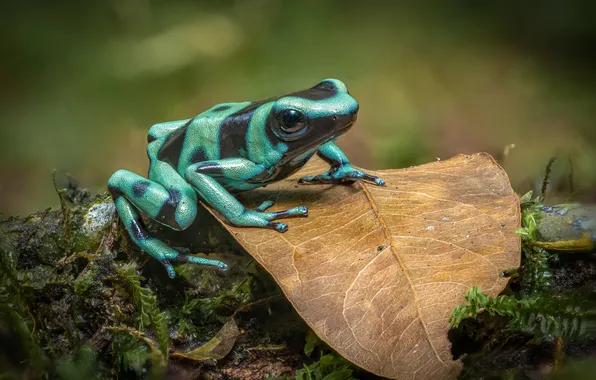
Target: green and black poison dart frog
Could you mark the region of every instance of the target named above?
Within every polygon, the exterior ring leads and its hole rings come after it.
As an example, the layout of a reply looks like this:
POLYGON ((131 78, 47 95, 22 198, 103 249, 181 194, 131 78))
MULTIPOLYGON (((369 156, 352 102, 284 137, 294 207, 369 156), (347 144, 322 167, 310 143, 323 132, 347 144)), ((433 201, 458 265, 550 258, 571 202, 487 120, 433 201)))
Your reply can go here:
POLYGON ((183 230, 189 227, 197 214, 198 197, 222 214, 231 225, 270 228, 284 233, 289 226, 273 220, 295 216, 307 216, 307 207, 301 206, 278 212, 265 212, 274 203, 268 200, 254 210, 248 210, 231 194, 258 188, 286 178, 302 167, 315 152, 331 166, 327 172, 311 177, 302 177, 300 183, 349 183, 359 180, 366 180, 380 186, 384 185, 384 180, 355 169, 334 140, 349 129, 356 120, 359 104, 348 92, 345 84, 336 79, 327 79, 308 89, 261 101, 220 104, 190 119, 155 124, 149 129, 147 151, 150 162, 148 179, 126 170, 119 170, 110 177, 108 185, 118 213, 131 238, 141 249, 157 259, 164 265, 170 277, 175 277, 175 271, 170 262, 190 262, 226 269, 227 265, 220 261, 181 254, 157 239, 149 235, 139 215, 139 211, 156 221, 176 230, 183 230))

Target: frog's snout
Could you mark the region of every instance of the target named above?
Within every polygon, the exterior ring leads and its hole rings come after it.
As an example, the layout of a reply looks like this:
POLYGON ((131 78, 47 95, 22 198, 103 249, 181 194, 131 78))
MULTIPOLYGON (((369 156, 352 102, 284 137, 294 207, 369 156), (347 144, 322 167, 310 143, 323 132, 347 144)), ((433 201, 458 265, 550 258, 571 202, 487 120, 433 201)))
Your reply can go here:
POLYGON ((342 113, 341 111, 337 111, 334 113, 332 118, 335 123, 342 125, 349 124, 353 124, 357 119, 358 111, 359 109, 357 105, 354 110, 350 112, 346 113, 342 113))
POLYGON ((345 115, 334 115, 333 118, 336 124, 336 128, 340 130, 346 130, 350 128, 355 122, 357 119, 357 112, 356 112, 345 115))
POLYGON ((352 110, 349 114, 351 122, 352 123, 354 123, 357 119, 357 117, 359 109, 359 105, 360 104, 356 103, 352 110))

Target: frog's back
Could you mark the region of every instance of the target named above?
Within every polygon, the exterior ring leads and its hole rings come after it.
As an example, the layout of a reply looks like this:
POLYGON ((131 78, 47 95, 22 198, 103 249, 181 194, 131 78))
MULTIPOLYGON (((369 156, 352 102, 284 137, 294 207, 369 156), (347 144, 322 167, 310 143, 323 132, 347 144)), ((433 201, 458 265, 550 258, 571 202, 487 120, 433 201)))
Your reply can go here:
POLYGON ((239 137, 245 134, 245 125, 239 122, 229 123, 230 115, 235 114, 249 106, 251 102, 223 103, 215 106, 191 119, 157 124, 151 127, 148 133, 148 153, 150 158, 170 163, 182 175, 187 167, 194 163, 231 157, 239 157, 239 146, 243 144, 239 137))

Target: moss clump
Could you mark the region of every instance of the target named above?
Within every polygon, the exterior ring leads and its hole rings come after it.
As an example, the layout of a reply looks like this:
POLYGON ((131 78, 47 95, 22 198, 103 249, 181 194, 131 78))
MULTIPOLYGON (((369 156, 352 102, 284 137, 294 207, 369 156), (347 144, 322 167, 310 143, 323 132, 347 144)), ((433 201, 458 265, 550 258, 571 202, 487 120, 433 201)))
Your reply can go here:
POLYGON ((272 279, 250 258, 215 220, 203 211, 195 224, 188 230, 180 233, 164 230, 149 222, 149 228, 183 253, 215 252, 232 267, 225 275, 203 267, 187 264, 176 266, 178 277, 172 281, 158 262, 145 255, 130 243, 112 210, 110 198, 104 194, 95 197, 70 185, 60 192, 61 210, 48 210, 23 218, 11 218, 0 221, 0 337, 3 343, 0 353, 0 378, 85 378, 96 379, 176 376, 181 373, 197 375, 201 373, 241 379, 247 372, 264 375, 267 368, 274 375, 293 374, 307 358, 300 354, 307 328, 283 297, 272 279), (241 332, 231 353, 220 361, 195 362, 172 358, 171 352, 187 352, 207 342, 233 314, 241 332), (284 350, 260 351, 256 347, 284 347, 284 350))

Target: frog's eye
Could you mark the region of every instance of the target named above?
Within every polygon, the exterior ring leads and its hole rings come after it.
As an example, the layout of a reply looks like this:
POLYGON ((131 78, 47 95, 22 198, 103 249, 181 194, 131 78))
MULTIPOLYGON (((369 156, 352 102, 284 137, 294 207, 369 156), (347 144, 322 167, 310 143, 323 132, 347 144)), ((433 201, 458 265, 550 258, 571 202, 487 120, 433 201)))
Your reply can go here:
POLYGON ((286 133, 291 134, 299 132, 303 130, 305 126, 305 116, 299 111, 292 109, 287 109, 280 112, 277 117, 281 130, 286 133))

